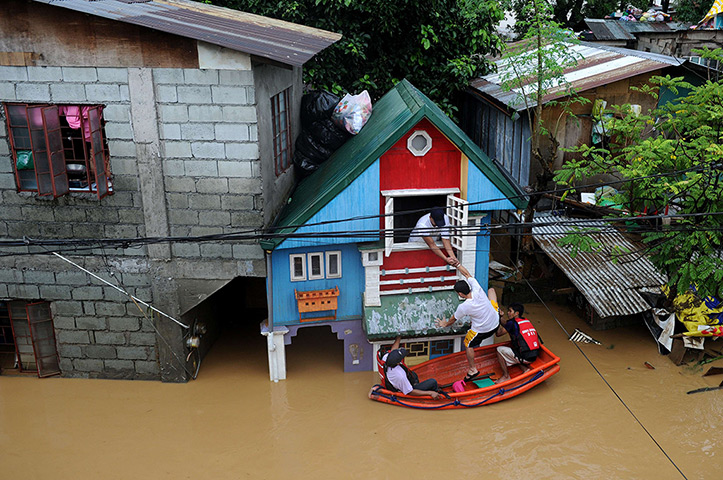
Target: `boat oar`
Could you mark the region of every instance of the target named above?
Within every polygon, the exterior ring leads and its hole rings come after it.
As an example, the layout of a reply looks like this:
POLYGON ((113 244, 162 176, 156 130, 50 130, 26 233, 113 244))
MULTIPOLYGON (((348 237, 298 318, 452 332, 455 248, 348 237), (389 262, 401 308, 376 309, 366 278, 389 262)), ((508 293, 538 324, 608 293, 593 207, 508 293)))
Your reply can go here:
MULTIPOLYGON (((490 373, 482 374, 478 376, 475 377, 474 380, 479 380, 492 377, 495 374, 492 372, 490 373)), ((455 382, 451 382, 453 383, 450 383, 438 386, 438 388, 442 389, 451 387, 455 382)))

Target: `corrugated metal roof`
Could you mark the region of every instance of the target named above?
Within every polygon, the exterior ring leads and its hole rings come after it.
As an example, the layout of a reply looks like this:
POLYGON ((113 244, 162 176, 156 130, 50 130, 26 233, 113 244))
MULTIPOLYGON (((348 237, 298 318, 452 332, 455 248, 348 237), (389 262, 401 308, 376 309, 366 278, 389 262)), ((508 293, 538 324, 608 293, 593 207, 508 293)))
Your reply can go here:
MULTIPOLYGON (((565 81, 557 87, 549 88, 549 94, 543 99, 544 103, 566 96, 568 92, 567 87, 571 86, 576 92, 581 92, 624 79, 670 66, 681 65, 685 60, 669 56, 584 42, 577 45, 570 45, 569 49, 578 57, 578 63, 566 71, 564 75, 565 81)), ((533 85, 525 85, 511 91, 504 91, 501 85, 503 73, 512 69, 507 60, 500 59, 495 62, 498 72, 470 81, 470 86, 482 94, 490 97, 517 111, 522 111, 537 105, 533 98, 528 97, 528 104, 522 101, 521 93, 528 94, 532 92, 533 85)))
POLYGON ((532 234, 535 241, 551 259, 565 274, 601 317, 622 316, 631 315, 652 309, 639 292, 645 290, 656 289, 667 281, 666 277, 657 270, 646 256, 637 252, 644 251, 645 246, 630 240, 617 230, 604 222, 550 215, 538 214, 535 218, 532 234), (557 245, 557 241, 565 236, 576 225, 590 227, 600 227, 600 233, 596 233, 594 239, 604 245, 601 253, 580 252, 574 258, 570 256, 571 247, 557 245), (619 248, 632 253, 621 257, 616 264, 609 254, 619 248))
POLYGON ((294 66, 301 66, 315 55, 341 38, 340 34, 229 9, 186 0, 33 0, 43 3, 109 19, 141 26, 210 43, 294 66))
MULTIPOLYGON (((293 232, 336 196, 423 118, 427 119, 447 137, 518 208, 524 208, 527 202, 520 187, 503 173, 500 166, 487 157, 438 106, 406 80, 402 80, 374 104, 372 114, 363 129, 341 147, 312 174, 301 181, 293 194, 291 201, 285 206, 273 227, 277 233, 289 233, 293 232)), ((282 238, 261 241, 262 248, 272 250, 282 242, 282 238)))
POLYGON ((595 36, 596 40, 635 40, 635 33, 663 33, 675 31, 684 31, 688 29, 689 24, 674 22, 634 22, 622 21, 615 19, 592 19, 586 18, 585 22, 595 36))

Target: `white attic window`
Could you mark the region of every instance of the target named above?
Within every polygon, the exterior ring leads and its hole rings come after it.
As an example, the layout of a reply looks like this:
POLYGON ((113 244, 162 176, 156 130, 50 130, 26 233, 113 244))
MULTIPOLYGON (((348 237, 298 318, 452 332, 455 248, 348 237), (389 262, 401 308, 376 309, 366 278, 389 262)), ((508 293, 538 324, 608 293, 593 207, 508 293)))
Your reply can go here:
POLYGON ((421 130, 417 130, 408 138, 407 145, 408 150, 415 156, 423 156, 431 150, 432 146, 432 140, 430 136, 425 131, 421 130))

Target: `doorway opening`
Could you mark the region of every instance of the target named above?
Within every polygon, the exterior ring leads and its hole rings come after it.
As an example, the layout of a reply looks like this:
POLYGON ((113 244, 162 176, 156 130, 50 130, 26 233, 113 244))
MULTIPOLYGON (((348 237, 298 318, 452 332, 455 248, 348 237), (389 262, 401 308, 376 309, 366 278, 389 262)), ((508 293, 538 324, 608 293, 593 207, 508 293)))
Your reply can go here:
POLYGON ((218 373, 224 369, 224 365, 233 365, 235 370, 239 366, 250 371, 258 371, 262 374, 267 375, 266 352, 266 340, 260 333, 260 325, 268 316, 267 310, 265 278, 247 277, 236 277, 183 315, 182 319, 189 325, 201 323, 205 326, 205 332, 201 338, 198 351, 202 365, 199 369, 199 377, 214 371, 218 373))
POLYGON ((287 378, 303 372, 314 372, 322 375, 326 372, 331 373, 344 372, 344 341, 339 339, 328 324, 318 326, 307 326, 298 329, 290 344, 286 346, 286 358, 287 378))

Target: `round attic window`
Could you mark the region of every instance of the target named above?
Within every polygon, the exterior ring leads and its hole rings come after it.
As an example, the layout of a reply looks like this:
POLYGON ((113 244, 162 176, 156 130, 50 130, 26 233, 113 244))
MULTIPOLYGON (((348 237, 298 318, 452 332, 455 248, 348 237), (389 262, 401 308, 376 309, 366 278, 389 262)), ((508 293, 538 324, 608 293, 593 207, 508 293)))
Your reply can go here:
POLYGON ((426 132, 422 130, 418 130, 413 133, 408 139, 407 146, 408 150, 415 156, 423 156, 431 150, 432 146, 432 139, 426 132))

